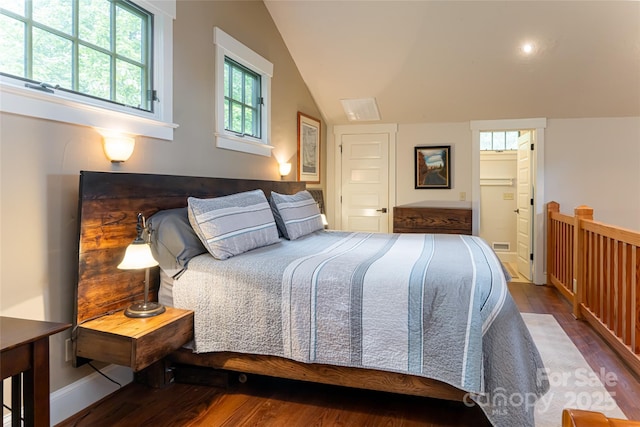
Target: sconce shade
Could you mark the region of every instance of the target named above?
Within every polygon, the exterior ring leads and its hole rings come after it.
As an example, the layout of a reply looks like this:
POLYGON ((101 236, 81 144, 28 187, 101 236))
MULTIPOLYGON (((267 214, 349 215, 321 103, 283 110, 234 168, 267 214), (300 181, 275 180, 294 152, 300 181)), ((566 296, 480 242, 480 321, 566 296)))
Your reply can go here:
POLYGON ((328 223, 327 218, 325 214, 321 214, 321 216, 322 222, 324 227, 328 226, 328 223))
POLYGON ((135 145, 135 139, 132 137, 120 135, 107 135, 103 137, 103 146, 106 157, 112 162, 115 163, 123 162, 129 159, 133 152, 135 145))
POLYGON ((287 176, 290 172, 292 167, 291 163, 287 163, 289 162, 285 163, 279 163, 279 169, 281 177, 287 176))
POLYGON ((116 268, 126 270, 131 269, 142 269, 156 266, 158 263, 153 257, 150 246, 142 240, 138 243, 137 239, 127 247, 122 261, 116 268))

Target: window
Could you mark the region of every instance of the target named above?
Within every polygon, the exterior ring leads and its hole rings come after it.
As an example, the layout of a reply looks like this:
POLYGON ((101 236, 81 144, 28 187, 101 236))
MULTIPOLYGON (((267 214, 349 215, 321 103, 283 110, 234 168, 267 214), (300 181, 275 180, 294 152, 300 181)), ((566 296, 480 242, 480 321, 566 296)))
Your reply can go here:
POLYGON ((3 0, 0 10, 0 25, 5 31, 0 32, 0 80, 3 98, 2 111, 108 129, 112 128, 116 114, 119 131, 172 140, 174 125, 170 123, 172 111, 171 81, 172 55, 172 20, 175 16, 175 1, 160 2, 148 0, 3 0))
POLYGON ((150 53, 152 49, 152 14, 124 0, 84 0, 76 2, 57 0, 38 0, 16 5, 17 1, 6 3, 12 10, 2 10, 0 17, 3 28, 10 28, 10 31, 3 31, 0 40, 3 52, 0 57, 0 72, 40 84, 26 86, 47 91, 52 87, 75 92, 148 111, 152 111, 152 66, 150 53))
POLYGON ((480 150, 489 151, 493 151, 518 150, 518 143, 519 131, 496 131, 494 132, 480 132, 480 150))
POLYGON ((214 41, 216 50, 215 65, 216 74, 215 93, 215 137, 216 147, 266 156, 270 156, 273 148, 270 144, 270 84, 274 66, 268 61, 218 28, 214 28, 214 41))
POLYGON ((249 136, 260 139, 261 135, 260 117, 262 100, 261 93, 260 76, 256 73, 228 58, 225 58, 224 71, 224 79, 225 83, 224 94, 224 110, 225 130, 244 136, 249 136))

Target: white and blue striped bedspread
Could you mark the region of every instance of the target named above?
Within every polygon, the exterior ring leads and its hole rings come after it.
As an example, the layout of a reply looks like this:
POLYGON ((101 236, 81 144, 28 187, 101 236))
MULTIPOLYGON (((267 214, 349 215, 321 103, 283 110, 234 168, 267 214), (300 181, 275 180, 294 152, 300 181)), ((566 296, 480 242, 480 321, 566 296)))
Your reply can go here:
POLYGON ((482 335, 501 308, 507 294, 506 283, 501 265, 484 242, 475 237, 439 234, 358 234, 350 235, 318 254, 300 258, 288 265, 283 275, 282 318, 284 353, 285 357, 305 362, 358 366, 441 378, 462 388, 482 392, 482 335))
MULTIPOLYGON (((490 396, 498 392, 508 397, 515 393, 535 398, 546 391, 546 383, 537 384, 537 370, 544 366, 508 291, 502 266, 490 247, 481 239, 473 236, 422 234, 375 234, 320 231, 292 242, 285 241, 222 261, 203 255, 192 259, 188 269, 174 284, 173 294, 175 306, 195 310, 195 352, 227 351, 280 356, 303 362, 368 368, 418 375, 443 381, 468 392, 475 401, 491 401, 490 396)), ((525 406, 503 409, 487 403, 482 408, 495 425, 533 425, 533 413, 525 406)))

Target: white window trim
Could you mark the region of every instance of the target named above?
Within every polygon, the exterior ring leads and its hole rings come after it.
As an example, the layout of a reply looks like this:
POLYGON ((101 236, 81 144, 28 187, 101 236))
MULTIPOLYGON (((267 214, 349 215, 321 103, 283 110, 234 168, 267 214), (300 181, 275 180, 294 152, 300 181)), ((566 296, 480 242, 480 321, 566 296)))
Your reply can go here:
POLYGON ((155 111, 151 113, 117 105, 106 101, 97 100, 80 95, 56 90, 52 93, 26 88, 22 80, 1 76, 0 81, 0 111, 61 122, 75 124, 124 133, 168 140, 173 140, 173 130, 179 126, 173 123, 173 21, 176 16, 176 0, 131 0, 136 4, 154 14, 154 80, 159 100, 155 105, 155 111))
POLYGON ((242 152, 270 157, 273 147, 270 143, 271 138, 270 133, 271 129, 270 122, 271 77, 273 76, 273 64, 217 27, 214 27, 215 61, 215 99, 214 106, 215 139, 217 147, 242 152), (255 138, 247 136, 243 137, 228 131, 224 127, 224 57, 229 57, 240 64, 247 67, 261 75, 262 94, 264 103, 261 114, 262 138, 255 138))

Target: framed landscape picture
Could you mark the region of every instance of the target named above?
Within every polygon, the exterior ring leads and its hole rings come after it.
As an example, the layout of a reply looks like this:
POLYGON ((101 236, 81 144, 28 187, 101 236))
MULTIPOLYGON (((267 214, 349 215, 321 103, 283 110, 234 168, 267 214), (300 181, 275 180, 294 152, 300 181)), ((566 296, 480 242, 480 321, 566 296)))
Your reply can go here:
POLYGON ((298 111, 297 117, 298 121, 297 125, 298 131, 298 171, 297 175, 298 181, 304 181, 310 183, 320 183, 320 165, 321 121, 298 111))
POLYGON ((418 146, 413 148, 415 149, 415 189, 451 189, 451 146, 418 146))

